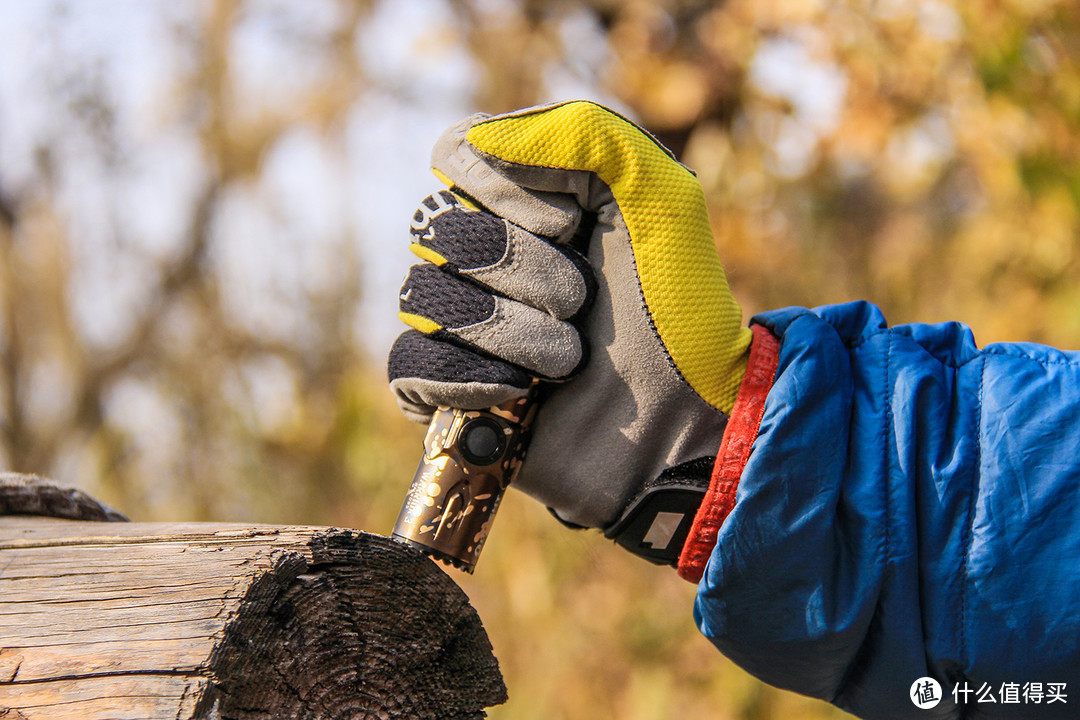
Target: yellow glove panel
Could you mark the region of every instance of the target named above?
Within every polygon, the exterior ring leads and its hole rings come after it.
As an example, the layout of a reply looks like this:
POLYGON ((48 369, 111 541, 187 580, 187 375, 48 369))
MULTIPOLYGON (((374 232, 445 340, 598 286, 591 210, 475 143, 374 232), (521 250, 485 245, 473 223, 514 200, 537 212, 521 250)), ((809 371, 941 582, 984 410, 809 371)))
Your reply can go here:
POLYGON ((741 309, 731 293, 713 239, 701 186, 690 171, 671 157, 659 143, 634 124, 595 103, 577 101, 484 120, 469 129, 465 138, 477 149, 502 161, 516 164, 594 173, 609 186, 627 225, 644 299, 655 329, 680 375, 707 403, 726 413, 731 411, 743 374, 752 333, 742 325, 741 309))

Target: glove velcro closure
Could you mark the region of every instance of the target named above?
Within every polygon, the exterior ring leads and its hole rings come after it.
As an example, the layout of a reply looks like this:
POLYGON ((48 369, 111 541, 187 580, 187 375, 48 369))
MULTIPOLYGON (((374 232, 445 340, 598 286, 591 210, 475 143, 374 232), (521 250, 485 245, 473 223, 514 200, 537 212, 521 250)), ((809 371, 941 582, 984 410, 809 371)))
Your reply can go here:
POLYGON ((619 520, 604 531, 604 535, 631 552, 655 564, 676 566, 698 510, 707 491, 714 458, 704 457, 689 461, 667 470, 654 480, 648 483, 630 503, 619 520))

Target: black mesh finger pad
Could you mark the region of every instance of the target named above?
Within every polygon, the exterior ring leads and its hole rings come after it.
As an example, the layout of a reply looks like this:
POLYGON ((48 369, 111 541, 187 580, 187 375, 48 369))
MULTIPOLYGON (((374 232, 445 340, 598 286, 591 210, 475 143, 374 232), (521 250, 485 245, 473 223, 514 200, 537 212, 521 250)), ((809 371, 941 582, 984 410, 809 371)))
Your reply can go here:
POLYGON ((481 322, 491 317, 495 309, 494 297, 470 282, 445 272, 431 264, 421 264, 412 267, 400 294, 399 308, 403 312, 429 319, 446 328, 459 328, 481 322))
POLYGON ((482 355, 450 343, 410 330, 399 336, 391 350, 388 361, 388 373, 390 382, 400 378, 417 378, 449 383, 466 383, 473 382, 508 385, 527 389, 531 381, 530 376, 519 368, 496 359, 482 355))
POLYGON ((487 267, 499 261, 505 255, 507 244, 507 232, 505 220, 486 212, 468 210, 450 193, 444 191, 426 198, 414 216, 411 226, 413 241, 434 251, 446 259, 453 268, 465 270, 487 267))

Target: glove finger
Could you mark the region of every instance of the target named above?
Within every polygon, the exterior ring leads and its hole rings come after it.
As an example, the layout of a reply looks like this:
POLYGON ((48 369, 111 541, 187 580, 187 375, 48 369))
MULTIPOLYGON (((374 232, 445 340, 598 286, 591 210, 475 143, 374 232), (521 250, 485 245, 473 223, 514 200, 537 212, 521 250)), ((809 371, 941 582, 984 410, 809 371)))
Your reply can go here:
POLYGON ((408 330, 397 338, 389 354, 388 373, 391 388, 403 413, 411 420, 427 423, 438 406, 448 406, 470 409, 487 408, 524 395, 533 379, 520 368, 492 357, 480 354, 449 342, 439 340, 415 330, 408 330))
POLYGON ((586 260, 574 250, 555 246, 534 234, 490 213, 469 208, 451 193, 444 191, 427 197, 415 213, 411 224, 412 250, 417 256, 525 304, 545 311, 558 319, 569 319, 587 305, 595 284, 586 260))
MULTIPOLYGON (((491 116, 479 114, 465 119, 447 130, 437 141, 432 152, 432 169, 439 178, 456 192, 463 194, 499 217, 507 218, 516 225, 540 236, 551 238, 560 243, 570 240, 581 221, 583 214, 582 208, 568 188, 558 192, 529 189, 497 172, 485 157, 466 140, 466 134, 473 125, 491 116)), ((581 174, 574 189, 580 191, 588 186, 588 178, 581 174)))
POLYGON ((439 339, 450 339, 519 366, 537 376, 551 380, 569 379, 585 364, 585 342, 574 326, 537 309, 507 298, 490 294, 475 284, 446 272, 433 265, 423 264, 413 267, 402 288, 399 306, 402 321, 420 331, 439 339))
MULTIPOLYGON (((690 170, 646 130, 616 113, 593 102, 577 101, 534 107, 495 116, 479 113, 463 120, 445 132, 434 145, 431 168, 446 183, 496 214, 535 233, 566 240, 578 225, 585 211, 598 211, 617 199, 621 208, 632 194, 650 196, 661 204, 696 205, 701 188, 690 170)), ((663 222, 679 219, 676 214, 656 220, 663 222)))

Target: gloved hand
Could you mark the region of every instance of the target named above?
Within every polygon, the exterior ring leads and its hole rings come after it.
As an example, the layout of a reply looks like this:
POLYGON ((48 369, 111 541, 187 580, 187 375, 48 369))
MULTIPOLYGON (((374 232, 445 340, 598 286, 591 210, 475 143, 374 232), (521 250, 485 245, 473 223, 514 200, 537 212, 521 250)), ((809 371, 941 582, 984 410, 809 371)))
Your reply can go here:
MULTIPOLYGON (((516 486, 543 502, 564 522, 622 534, 639 499, 662 487, 691 488, 703 492, 745 369, 750 340, 715 249, 702 190, 695 176, 645 131, 613 112, 590 102, 572 102, 496 116, 475 115, 447 131, 433 148, 433 170, 452 189, 426 199, 412 220, 413 252, 428 262, 414 266, 401 291, 400 317, 414 328, 399 337, 389 357, 389 377, 400 406, 409 417, 425 422, 439 404, 478 410, 524 394, 534 376, 554 383, 534 423, 534 435, 516 486)), ((654 531, 655 508, 638 535, 654 531)))

